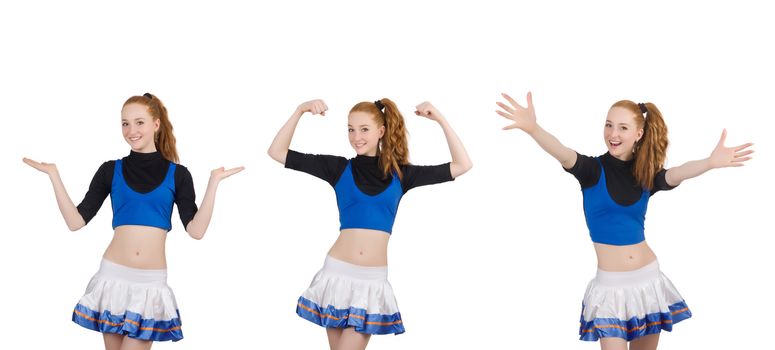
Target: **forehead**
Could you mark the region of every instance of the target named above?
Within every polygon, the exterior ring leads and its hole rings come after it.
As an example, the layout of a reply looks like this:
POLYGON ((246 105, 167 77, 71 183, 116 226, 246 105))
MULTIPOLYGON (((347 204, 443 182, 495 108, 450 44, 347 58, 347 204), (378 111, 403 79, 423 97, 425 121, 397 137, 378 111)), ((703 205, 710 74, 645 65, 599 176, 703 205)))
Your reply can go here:
POLYGON ((353 126, 366 125, 376 125, 375 119, 371 113, 359 111, 349 113, 348 120, 348 124, 353 126))
POLYGON ((620 107, 614 107, 609 110, 607 116, 607 120, 615 124, 635 124, 635 114, 627 109, 620 107))
POLYGON ((150 119, 151 117, 148 111, 147 106, 137 103, 131 103, 125 106, 124 106, 121 112, 122 119, 134 120, 140 118, 150 119))

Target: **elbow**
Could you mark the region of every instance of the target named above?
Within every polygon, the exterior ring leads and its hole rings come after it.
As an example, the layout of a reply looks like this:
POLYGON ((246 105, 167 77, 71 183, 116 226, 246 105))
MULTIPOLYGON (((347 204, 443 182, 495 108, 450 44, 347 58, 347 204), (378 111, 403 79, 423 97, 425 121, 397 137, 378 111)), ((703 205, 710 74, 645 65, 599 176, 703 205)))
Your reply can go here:
POLYGON ((74 232, 82 228, 86 225, 86 223, 82 221, 83 222, 71 223, 67 223, 68 229, 72 232, 74 232))
POLYGON ((267 153, 271 158, 280 163, 283 164, 285 163, 285 158, 281 153, 270 146, 270 147, 267 151, 267 153))
POLYGON ((204 232, 200 232, 192 231, 193 232, 188 232, 190 237, 196 240, 200 240, 203 239, 204 235, 204 232))
POLYGON ((186 227, 186 231, 189 235, 192 238, 196 240, 201 240, 204 236, 205 232, 204 230, 200 230, 196 228, 190 228, 186 227))

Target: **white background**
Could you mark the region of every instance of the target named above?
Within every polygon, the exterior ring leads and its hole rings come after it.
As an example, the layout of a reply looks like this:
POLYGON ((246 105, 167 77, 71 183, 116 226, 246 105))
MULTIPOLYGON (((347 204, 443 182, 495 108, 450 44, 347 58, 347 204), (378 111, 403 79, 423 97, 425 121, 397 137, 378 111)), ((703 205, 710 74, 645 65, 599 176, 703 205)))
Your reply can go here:
POLYGON ((119 110, 127 97, 148 91, 158 95, 168 106, 182 162, 192 173, 201 200, 211 168, 245 165, 246 170, 220 184, 213 221, 203 241, 188 239, 175 213, 168 241, 169 284, 175 289, 184 322, 184 341, 154 344, 154 348, 177 349, 252 348, 327 349, 325 331, 294 315, 296 298, 307 286, 336 237, 338 224, 334 193, 324 181, 283 168, 265 154, 273 136, 300 102, 322 97, 330 108, 327 117, 303 117, 291 147, 300 151, 353 156, 346 137, 346 113, 355 102, 387 97, 397 102, 407 118, 414 164, 436 164, 450 160, 442 132, 435 123, 412 115, 414 105, 428 99, 444 113, 465 144, 476 166, 455 182, 413 190, 403 198, 390 247, 390 276, 408 331, 400 336, 373 336, 369 349, 478 348, 596 349, 599 345, 577 341, 581 297, 595 270, 595 256, 584 224, 578 183, 521 131, 500 131, 508 123, 493 112, 501 91, 523 98, 532 89, 540 123, 568 146, 590 156, 604 153, 603 124, 608 107, 619 98, 654 102, 662 111, 671 132, 667 167, 708 156, 726 126, 729 145, 755 141, 756 157, 743 168, 715 170, 651 198, 646 235, 662 266, 686 299, 695 316, 661 337, 662 348, 760 348, 770 331, 774 311, 772 201, 772 136, 775 82, 772 12, 748 0, 718 4, 587 2, 494 3, 330 2, 204 3, 27 1, 0 4, 0 102, 2 117, 2 231, 0 235, 3 314, 0 318, 1 348, 101 348, 101 337, 70 322, 71 310, 83 292, 111 238, 109 201, 86 228, 71 234, 62 221, 47 177, 20 162, 23 156, 56 163, 73 201, 79 203, 100 163, 125 156, 130 150, 120 135, 119 110))

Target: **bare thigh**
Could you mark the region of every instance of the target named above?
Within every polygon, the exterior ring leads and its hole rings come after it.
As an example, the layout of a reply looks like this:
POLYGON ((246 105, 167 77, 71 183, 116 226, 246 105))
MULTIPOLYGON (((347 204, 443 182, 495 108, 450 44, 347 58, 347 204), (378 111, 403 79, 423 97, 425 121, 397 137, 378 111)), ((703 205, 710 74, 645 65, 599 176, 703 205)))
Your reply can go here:
POLYGON ((628 349, 626 340, 622 338, 614 337, 606 337, 604 338, 600 338, 599 342, 602 350, 626 350, 628 349))
POLYGON ((343 329, 339 328, 326 328, 329 344, 331 350, 336 350, 338 346, 339 340, 341 338, 342 332, 343 329))
POLYGON ((370 338, 370 334, 357 333, 353 327, 348 327, 343 330, 339 339, 336 350, 364 350, 366 347, 370 338))
POLYGON ((630 350, 656 350, 658 345, 659 337, 659 333, 656 333, 642 337, 630 342, 630 350))
POLYGON ((122 335, 110 333, 103 333, 103 338, 106 350, 120 350, 121 346, 124 336, 122 335))
POLYGON ((140 340, 128 337, 124 337, 124 339, 122 343, 121 350, 146 350, 150 349, 153 343, 152 341, 140 340))

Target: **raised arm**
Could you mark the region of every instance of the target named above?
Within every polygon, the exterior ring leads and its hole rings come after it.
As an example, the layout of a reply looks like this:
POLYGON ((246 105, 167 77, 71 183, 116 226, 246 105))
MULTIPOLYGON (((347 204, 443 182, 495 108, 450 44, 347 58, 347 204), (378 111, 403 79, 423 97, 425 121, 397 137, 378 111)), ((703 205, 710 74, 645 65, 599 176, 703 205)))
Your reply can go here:
POLYGON ((39 162, 27 158, 23 158, 23 162, 36 169, 47 174, 49 177, 53 186, 56 199, 60 211, 70 231, 75 231, 85 226, 86 222, 85 221, 70 198, 64 186, 55 164, 39 162))
POLYGON ((206 191, 199 209, 196 213, 193 218, 186 226, 187 233, 194 239, 202 239, 209 225, 213 212, 216 193, 218 185, 220 181, 245 169, 243 167, 239 167, 226 170, 222 167, 217 169, 212 170, 206 191))
POLYGON ((687 162, 679 166, 668 169, 665 174, 665 180, 671 186, 677 186, 684 180, 696 177, 712 169, 718 168, 743 166, 744 162, 751 159, 749 155, 753 153, 753 150, 745 150, 754 144, 748 143, 733 147, 725 147, 724 144, 726 136, 726 128, 722 133, 719 141, 709 157, 707 158, 687 162))
POLYGON ((553 157, 558 160, 565 169, 571 169, 576 163, 577 155, 575 151, 565 146, 555 137, 546 131, 537 123, 534 107, 532 103, 532 93, 528 92, 527 97, 527 108, 523 107, 507 94, 503 93, 502 96, 508 101, 509 105, 501 102, 495 103, 503 110, 497 110, 496 113, 514 122, 514 123, 503 128, 505 130, 519 128, 531 136, 536 141, 538 145, 553 157))
POLYGON ((415 114, 437 122, 441 127, 444 133, 449 149, 452 160, 450 164, 450 173, 452 178, 456 178, 471 169, 473 165, 461 141, 442 114, 429 102, 426 101, 416 106, 415 114))
POLYGON ((268 153, 271 158, 282 164, 285 164, 287 153, 297 125, 301 117, 305 112, 309 112, 315 115, 319 114, 323 116, 328 108, 323 100, 317 99, 302 103, 297 108, 289 119, 278 132, 268 150, 268 153))

